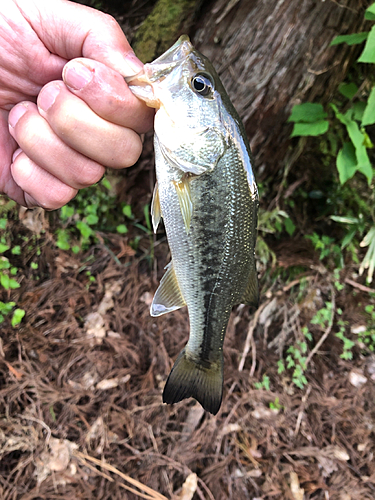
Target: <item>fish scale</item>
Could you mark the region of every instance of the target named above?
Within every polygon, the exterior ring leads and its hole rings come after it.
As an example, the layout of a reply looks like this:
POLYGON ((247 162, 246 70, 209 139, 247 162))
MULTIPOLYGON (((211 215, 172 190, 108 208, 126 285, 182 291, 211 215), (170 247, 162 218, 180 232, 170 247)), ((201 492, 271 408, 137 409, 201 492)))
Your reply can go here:
POLYGON ((154 62, 146 65, 141 73, 127 80, 131 90, 148 104, 156 108, 154 141, 157 184, 154 194, 152 213, 154 230, 163 217, 172 259, 154 297, 150 313, 156 317, 186 305, 189 313, 190 329, 189 340, 175 362, 164 388, 163 402, 174 403, 188 397, 196 398, 205 409, 215 414, 220 409, 223 387, 223 343, 232 306, 242 302, 257 306, 258 288, 254 253, 257 220, 258 194, 251 166, 250 150, 242 124, 210 62, 193 48, 187 37, 183 35, 175 45, 154 62))

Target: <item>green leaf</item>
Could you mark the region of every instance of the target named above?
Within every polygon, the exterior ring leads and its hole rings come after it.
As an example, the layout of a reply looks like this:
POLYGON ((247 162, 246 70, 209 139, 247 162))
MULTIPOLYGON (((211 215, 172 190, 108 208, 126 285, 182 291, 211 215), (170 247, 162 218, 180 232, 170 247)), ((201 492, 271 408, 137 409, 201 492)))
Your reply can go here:
POLYGON ((329 129, 329 125, 327 120, 323 120, 313 123, 295 123, 292 132, 291 137, 300 136, 317 136, 325 133, 329 129))
MULTIPOLYGON (((357 170, 364 174, 370 185, 373 175, 373 170, 367 152, 365 144, 366 140, 364 133, 359 128, 357 122, 352 119, 353 111, 351 108, 344 114, 340 113, 335 105, 332 104, 331 106, 340 122, 346 126, 348 134, 355 148, 355 153, 357 161, 357 170)), ((339 162, 337 157, 337 167, 340 174, 339 162)), ((340 181, 341 183, 341 176, 340 181)))
POLYGON ((104 177, 101 182, 101 183, 107 190, 111 190, 112 187, 109 181, 106 177, 104 177))
POLYGON ((121 224, 117 226, 117 229, 116 227, 118 233, 123 234, 127 233, 128 231, 127 227, 123 224, 121 224))
POLYGON ((348 180, 352 178, 357 170, 357 159, 355 153, 355 148, 351 142, 345 142, 343 148, 339 152, 336 160, 336 164, 339 174, 340 183, 343 184, 348 180))
POLYGON ((60 210, 60 217, 64 220, 69 218, 73 216, 74 214, 74 209, 72 206, 64 205, 60 210))
POLYGON ((133 218, 132 210, 130 205, 124 205, 122 209, 122 213, 127 217, 129 218, 133 218))
POLYGON ((295 122, 312 123, 320 121, 327 118, 327 114, 321 104, 313 103, 305 103, 293 106, 291 115, 288 120, 288 122, 295 122))
POLYGON ((375 123, 375 86, 374 86, 371 91, 369 96, 362 120, 362 126, 371 125, 375 123))
POLYGON ((5 274, 0 274, 0 283, 6 290, 19 288, 20 286, 18 282, 12 278, 5 274))
POLYGON ((338 88, 339 91, 343 96, 349 98, 347 99, 352 99, 357 92, 358 91, 358 87, 355 83, 351 82, 353 83, 341 83, 338 88))
POLYGON ((92 229, 84 222, 82 221, 78 221, 77 224, 77 228, 80 232, 83 238, 88 239, 92 233, 92 229))
POLYGON ((366 103, 361 101, 356 101, 352 106, 353 114, 353 118, 358 121, 360 122, 362 121, 364 112, 366 107, 366 103))
POLYGON ((368 32, 360 32, 362 33, 357 33, 346 35, 340 35, 335 37, 330 44, 330 46, 337 45, 342 43, 346 43, 348 45, 352 45, 359 44, 366 40, 368 36, 368 32))
POLYGON ((22 320, 25 315, 25 311, 22 309, 17 308, 14 312, 13 315, 11 322, 12 327, 14 327, 21 323, 22 320))
POLYGON ((14 255, 20 255, 21 253, 21 249, 20 245, 18 245, 14 246, 11 250, 11 253, 14 255))
POLYGON ((371 29, 363 51, 359 58, 358 57, 358 62, 365 63, 375 63, 375 24, 371 29))
POLYGON ((91 214, 87 216, 86 219, 87 224, 92 225, 94 225, 98 223, 99 217, 97 215, 91 214))
POLYGON ((3 253, 9 249, 10 247, 7 245, 0 243, 0 253, 3 253))
POLYGON ((5 315, 9 313, 13 308, 15 306, 15 302, 9 302, 5 303, 1 301, 0 302, 0 312, 5 315))
POLYGON ((288 217, 284 222, 285 228, 287 232, 290 236, 292 236, 296 228, 296 227, 291 219, 288 217))
POLYGON ((7 225, 7 219, 5 218, 1 218, 0 221, 0 229, 5 230, 7 225))
POLYGON ((375 20, 375 3, 368 7, 368 8, 365 12, 365 19, 370 20, 375 20))

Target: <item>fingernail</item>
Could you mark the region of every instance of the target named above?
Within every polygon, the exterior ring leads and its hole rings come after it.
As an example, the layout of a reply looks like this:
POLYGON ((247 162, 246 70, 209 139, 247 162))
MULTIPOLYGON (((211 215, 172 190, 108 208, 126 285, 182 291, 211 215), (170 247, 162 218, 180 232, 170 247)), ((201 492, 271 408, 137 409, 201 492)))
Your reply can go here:
POLYGON ((13 154, 12 158, 12 162, 14 162, 19 155, 20 153, 21 155, 22 151, 19 147, 13 154))
POLYGON ((63 79, 67 86, 73 88, 71 89, 79 90, 83 89, 91 80, 93 76, 93 72, 83 64, 77 61, 72 61, 65 66, 63 72, 63 79))
POLYGON ((42 90, 38 97, 37 103, 39 108, 46 112, 54 103, 60 91, 60 90, 59 86, 52 84, 53 85, 49 85, 42 89, 42 90))
POLYGON ((132 76, 136 74, 142 70, 144 65, 143 64, 136 56, 133 52, 130 52, 125 58, 125 64, 123 64, 122 72, 123 76, 127 77, 128 76, 132 76))
POLYGON ((13 128, 15 127, 20 118, 24 115, 27 110, 27 106, 23 104, 21 104, 16 106, 10 111, 8 119, 9 125, 13 128))

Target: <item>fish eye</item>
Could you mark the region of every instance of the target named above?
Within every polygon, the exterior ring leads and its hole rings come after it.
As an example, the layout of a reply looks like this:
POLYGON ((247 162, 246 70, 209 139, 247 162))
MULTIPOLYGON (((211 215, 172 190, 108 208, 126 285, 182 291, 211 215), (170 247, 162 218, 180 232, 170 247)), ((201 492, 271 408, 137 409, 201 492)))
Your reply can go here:
POLYGON ((207 96, 209 94, 213 91, 213 85, 210 79, 206 76, 202 74, 198 74, 193 77, 191 81, 193 90, 197 93, 203 96, 207 96))

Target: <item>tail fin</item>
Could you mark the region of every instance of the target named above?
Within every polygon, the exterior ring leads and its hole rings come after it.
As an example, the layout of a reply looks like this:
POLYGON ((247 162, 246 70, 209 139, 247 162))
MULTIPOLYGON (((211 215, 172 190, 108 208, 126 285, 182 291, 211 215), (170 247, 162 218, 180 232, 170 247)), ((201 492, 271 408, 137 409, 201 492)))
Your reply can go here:
POLYGON ((219 410, 222 401, 223 383, 223 361, 222 357, 218 362, 213 363, 208 367, 203 366, 187 356, 184 348, 179 355, 170 373, 164 388, 163 397, 163 402, 170 404, 176 403, 186 398, 191 397, 195 398, 202 406, 206 410, 215 415, 219 410))

